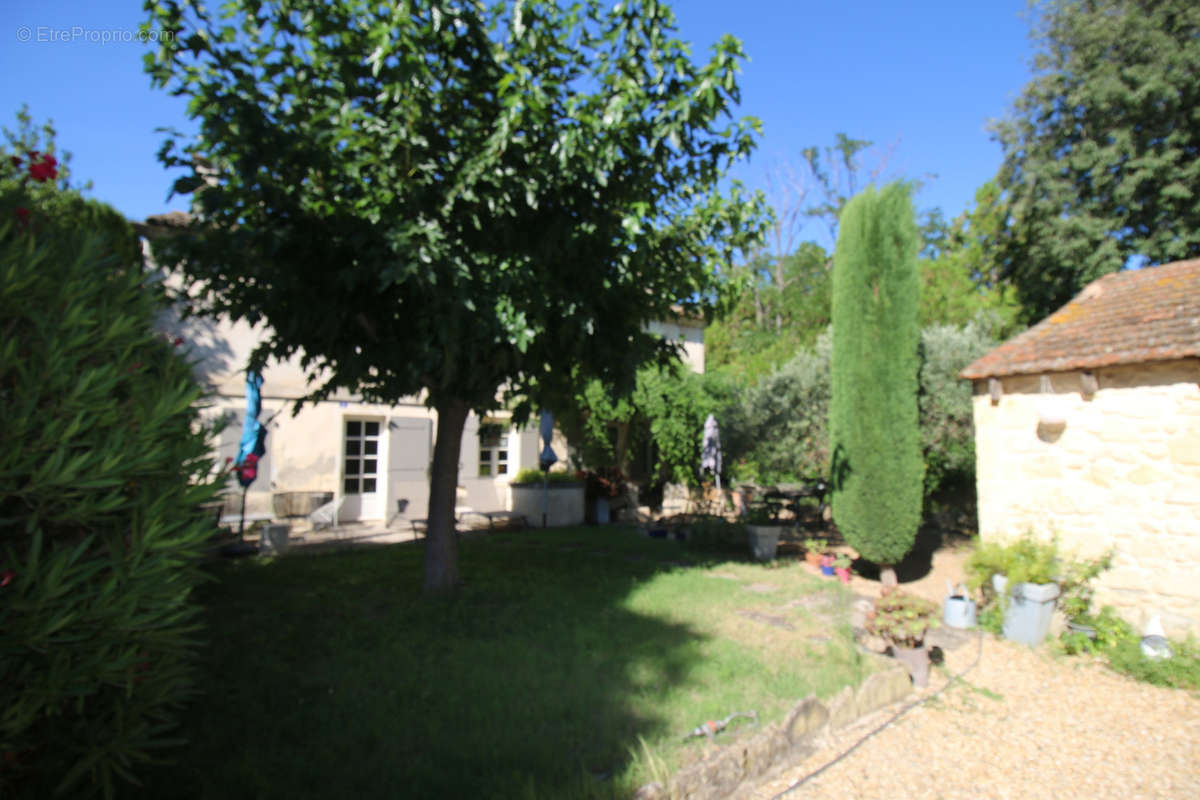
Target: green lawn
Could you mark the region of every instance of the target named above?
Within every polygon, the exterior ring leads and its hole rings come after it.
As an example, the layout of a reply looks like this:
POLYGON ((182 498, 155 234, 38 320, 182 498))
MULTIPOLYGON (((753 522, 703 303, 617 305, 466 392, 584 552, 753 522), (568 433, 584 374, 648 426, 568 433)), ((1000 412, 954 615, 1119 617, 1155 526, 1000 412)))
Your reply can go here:
POLYGON ((460 553, 466 584, 453 599, 436 601, 421 597, 422 544, 418 543, 220 565, 201 597, 209 609, 202 698, 185 715, 186 747, 178 764, 147 774, 147 785, 130 796, 228 798, 364 797, 619 797, 702 753, 703 742, 683 742, 683 735, 704 720, 754 708, 765 723, 780 719, 797 700, 814 691, 823 696, 860 681, 870 668, 853 647, 847 622, 848 596, 834 581, 810 577, 793 561, 771 568, 690 549, 676 542, 643 538, 631 530, 611 527, 494 534, 464 541, 460 553))

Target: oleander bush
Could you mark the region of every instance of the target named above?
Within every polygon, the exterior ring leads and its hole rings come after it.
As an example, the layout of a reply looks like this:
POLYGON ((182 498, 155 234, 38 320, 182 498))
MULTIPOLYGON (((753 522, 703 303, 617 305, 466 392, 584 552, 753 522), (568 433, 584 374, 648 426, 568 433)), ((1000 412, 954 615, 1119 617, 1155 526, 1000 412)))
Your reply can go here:
POLYGON ((181 350, 152 329, 164 299, 143 271, 136 236, 118 212, 57 184, 56 159, 40 152, 30 153, 18 145, 0 160, 0 460, 0 797, 114 795, 119 780, 136 781, 139 768, 173 743, 174 711, 191 696, 200 612, 190 596, 200 577, 200 551, 211 531, 196 507, 214 496, 207 432, 196 411, 203 395, 181 350))

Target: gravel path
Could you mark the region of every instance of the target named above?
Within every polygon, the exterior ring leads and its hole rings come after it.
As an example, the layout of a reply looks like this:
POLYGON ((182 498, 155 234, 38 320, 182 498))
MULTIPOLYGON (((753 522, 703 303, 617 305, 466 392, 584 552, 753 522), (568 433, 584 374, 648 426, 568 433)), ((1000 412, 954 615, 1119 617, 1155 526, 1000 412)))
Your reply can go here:
MULTIPOLYGON (((984 635, 981 650, 974 632, 970 641, 945 655, 948 671, 936 669, 923 696, 930 696, 981 656, 976 666, 960 681, 926 704, 912 709, 837 764, 784 796, 788 798, 943 798, 947 800, 986 798, 1121 798, 1200 798, 1200 697, 1182 691, 1152 687, 1110 672, 1100 663, 1079 657, 1065 658, 984 635)), ((893 715, 902 705, 879 711, 832 735, 824 748, 803 762, 782 769, 738 796, 765 800, 778 795, 852 746, 858 739, 893 715)))

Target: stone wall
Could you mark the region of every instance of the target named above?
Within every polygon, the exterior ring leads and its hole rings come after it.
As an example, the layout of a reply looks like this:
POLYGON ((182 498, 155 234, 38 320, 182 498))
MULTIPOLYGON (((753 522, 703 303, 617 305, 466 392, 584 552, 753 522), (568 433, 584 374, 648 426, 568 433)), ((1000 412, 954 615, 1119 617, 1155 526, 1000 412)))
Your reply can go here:
POLYGON ((1003 377, 998 404, 991 397, 988 379, 974 382, 979 529, 982 539, 1005 538, 1031 530, 1044 537, 1057 533, 1065 549, 1089 557, 1115 547, 1114 566, 1097 581, 1097 607, 1111 603, 1138 628, 1158 613, 1169 636, 1200 631, 1200 363, 1195 359, 1096 369, 1094 391, 1080 371, 1050 374, 1048 394, 1039 375, 1003 377), (1060 417, 1065 424, 1043 424, 1040 420, 1060 417))

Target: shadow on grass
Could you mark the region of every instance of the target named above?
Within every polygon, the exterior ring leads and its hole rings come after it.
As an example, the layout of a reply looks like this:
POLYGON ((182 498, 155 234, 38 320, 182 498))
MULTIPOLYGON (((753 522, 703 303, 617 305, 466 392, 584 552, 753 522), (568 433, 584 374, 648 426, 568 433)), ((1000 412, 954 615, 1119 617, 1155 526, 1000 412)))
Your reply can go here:
POLYGON ((656 693, 686 685, 702 656, 703 635, 687 626, 630 611, 623 602, 635 587, 661 571, 711 560, 671 542, 648 541, 620 528, 496 534, 464 541, 459 555, 467 584, 451 599, 427 600, 420 595, 423 543, 407 543, 312 556, 221 564, 200 598, 209 610, 201 698, 186 711, 183 734, 190 742, 175 765, 146 774, 147 786, 129 796, 197 798, 397 797, 604 797, 627 794, 632 787, 622 778, 639 738, 678 733, 648 710, 656 693))

